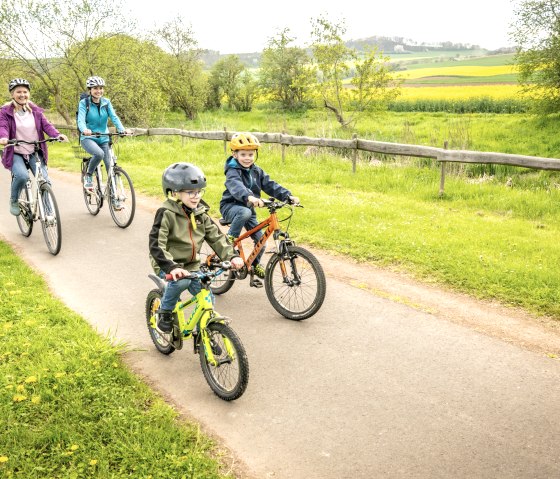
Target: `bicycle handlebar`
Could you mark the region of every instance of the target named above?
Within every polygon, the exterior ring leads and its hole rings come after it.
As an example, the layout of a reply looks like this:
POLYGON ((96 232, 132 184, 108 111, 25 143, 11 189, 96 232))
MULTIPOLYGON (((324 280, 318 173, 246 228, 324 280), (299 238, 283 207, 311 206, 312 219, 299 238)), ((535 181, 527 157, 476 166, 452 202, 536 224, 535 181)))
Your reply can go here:
MULTIPOLYGON (((227 261, 216 263, 216 267, 220 268, 214 271, 196 272, 190 272, 190 275, 183 276, 183 277, 179 279, 188 279, 205 278, 203 277, 212 278, 218 276, 226 270, 228 270, 232 268, 231 262, 227 261)), ((165 274, 165 280, 169 281, 173 280, 172 274, 165 274)))
POLYGON ((122 132, 112 133, 92 132, 90 136, 95 137, 107 136, 110 137, 117 136, 121 137, 128 136, 132 136, 135 134, 133 133, 122 132))
POLYGON ((296 203, 298 204, 293 203, 289 200, 283 201, 276 200, 275 198, 271 198, 269 199, 261 199, 261 200, 267 208, 271 209, 278 209, 283 207, 287 205, 290 206, 303 208, 304 206, 300 203, 296 203))
POLYGON ((12 139, 8 140, 8 143, 4 146, 17 146, 21 144, 38 145, 44 143, 52 142, 55 141, 60 142, 64 141, 58 138, 46 138, 48 139, 33 141, 28 141, 24 140, 12 139))

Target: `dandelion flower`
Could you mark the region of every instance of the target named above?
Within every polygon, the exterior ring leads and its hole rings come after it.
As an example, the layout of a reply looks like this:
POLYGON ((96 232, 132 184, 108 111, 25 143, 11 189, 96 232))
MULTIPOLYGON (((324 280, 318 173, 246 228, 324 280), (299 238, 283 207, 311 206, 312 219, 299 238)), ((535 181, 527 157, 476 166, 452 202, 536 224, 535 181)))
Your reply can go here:
POLYGON ((19 385, 16 387, 16 391, 21 392, 25 391, 25 386, 23 385, 19 385))
POLYGON ((70 449, 70 450, 74 451, 78 449, 79 447, 79 446, 75 444, 71 446, 70 449))
POLYGON ((25 381, 25 383, 33 383, 37 382, 37 378, 35 376, 32 376, 28 377, 25 381))
POLYGON ((8 461, 8 457, 6 456, 0 456, 0 463, 4 463, 8 461))
POLYGON ((17 394, 13 396, 13 401, 16 402, 21 402, 26 400, 27 398, 26 396, 19 394, 17 394))
POLYGON ((34 404, 38 404, 42 401, 41 400, 40 396, 33 396, 31 400, 32 403, 34 404))
POLYGON ((96 465, 98 461, 94 459, 91 459, 89 462, 90 467, 91 466, 95 466, 96 465))

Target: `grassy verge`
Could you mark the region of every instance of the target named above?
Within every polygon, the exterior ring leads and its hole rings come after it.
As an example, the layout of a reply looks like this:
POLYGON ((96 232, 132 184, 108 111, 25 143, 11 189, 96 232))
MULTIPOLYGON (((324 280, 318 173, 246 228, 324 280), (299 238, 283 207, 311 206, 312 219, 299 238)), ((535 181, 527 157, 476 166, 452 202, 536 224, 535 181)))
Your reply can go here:
MULTIPOLYGON (((352 174, 350 162, 332 150, 319 150, 310 155, 304 148, 290 147, 283 165, 278 145, 264 145, 258 162, 272 177, 301 197, 306 208, 297 212, 290 231, 295 239, 328 250, 349 255, 356 259, 408 271, 426 280, 443 283, 482 298, 490 298, 560 318, 560 248, 557 239, 560 234, 560 178, 557 173, 533 172, 521 169, 486 169, 470 165, 466 175, 446 177, 446 196, 438 198, 439 172, 430 161, 380 157, 381 162, 362 156, 356 174, 352 174)), ((377 118, 375 139, 420 144, 439 144, 435 137, 444 131, 456 133, 454 146, 486 151, 499 151, 552 157, 556 135, 551 135, 555 119, 543 121, 520 115, 473 115, 465 117, 438 114, 398 115, 385 114, 377 118)), ((223 187, 223 143, 216 141, 184 140, 172 137, 129 138, 121 143, 120 158, 141 193, 161 197, 161 173, 166 166, 175 161, 191 161, 204 169, 209 181, 207 198, 216 216, 223 187)), ((263 120, 256 111, 252 116, 239 115, 226 118, 201 118, 198 124, 184 125, 188 128, 217 129, 217 124, 227 124, 230 130, 280 131, 273 115, 263 120)), ((344 136, 339 130, 321 131, 317 118, 294 116, 287 130, 301 129, 310 136, 344 136)), ((64 145, 56 145, 60 152, 53 156, 53 165, 77 172, 78 166, 64 145)))
POLYGON ((85 321, 51 296, 44 281, 31 271, 5 243, 0 244, 0 359, 0 477, 33 479, 54 478, 221 478, 220 465, 213 457, 213 445, 195 426, 179 421, 176 412, 129 372, 121 362, 119 350, 97 335, 85 321))

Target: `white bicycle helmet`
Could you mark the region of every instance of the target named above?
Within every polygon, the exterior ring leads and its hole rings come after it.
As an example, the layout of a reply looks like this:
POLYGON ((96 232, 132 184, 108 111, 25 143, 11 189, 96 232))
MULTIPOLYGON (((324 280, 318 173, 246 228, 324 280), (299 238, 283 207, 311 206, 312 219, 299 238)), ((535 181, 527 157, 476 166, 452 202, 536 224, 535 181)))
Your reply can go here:
POLYGON ((10 81, 8 87, 9 89, 10 94, 14 88, 15 89, 18 86, 24 86, 31 90, 31 88, 30 83, 26 80, 22 78, 15 78, 10 81))
POLYGON ((105 86, 105 81, 100 77, 96 76, 92 76, 87 79, 86 83, 86 87, 88 88, 92 88, 98 86, 105 86))

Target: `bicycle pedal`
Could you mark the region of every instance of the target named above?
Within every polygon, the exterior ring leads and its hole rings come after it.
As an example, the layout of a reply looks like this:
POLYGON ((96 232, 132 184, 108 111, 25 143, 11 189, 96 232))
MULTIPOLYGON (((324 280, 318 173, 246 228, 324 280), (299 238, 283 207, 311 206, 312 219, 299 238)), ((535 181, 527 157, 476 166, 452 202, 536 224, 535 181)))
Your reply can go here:
POLYGON ((262 288, 263 286, 263 284, 259 279, 255 278, 251 278, 250 282, 250 286, 253 287, 258 288, 262 288))

